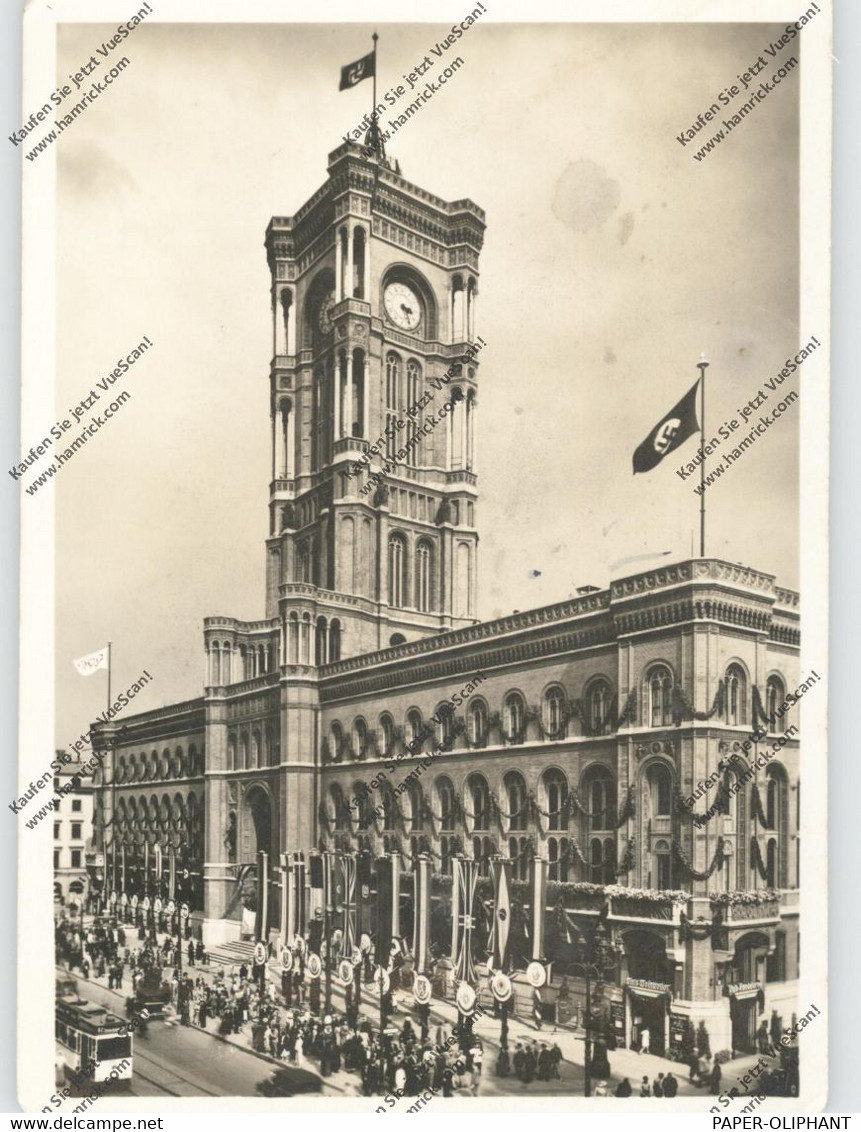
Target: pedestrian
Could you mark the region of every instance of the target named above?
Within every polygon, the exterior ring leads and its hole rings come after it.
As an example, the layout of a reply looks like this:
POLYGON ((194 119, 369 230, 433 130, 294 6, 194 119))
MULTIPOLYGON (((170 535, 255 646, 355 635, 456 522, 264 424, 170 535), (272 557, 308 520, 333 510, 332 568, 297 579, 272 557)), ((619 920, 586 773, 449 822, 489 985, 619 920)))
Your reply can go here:
POLYGON ((597 1083, 594 1090, 594 1096, 599 1097, 605 1097, 609 1095, 608 1090, 608 1083, 606 1080, 600 1079, 597 1083))
POLYGON ((508 1049, 504 1047, 500 1049, 496 1064, 496 1075, 500 1077, 507 1077, 511 1070, 511 1061, 508 1049))
POLYGON ((551 1077, 555 1080, 561 1080, 560 1069, 560 1065, 563 1058, 561 1049, 555 1041, 550 1049, 552 1064, 551 1077))
POLYGON ((655 1097, 663 1097, 664 1095, 663 1084, 664 1074, 659 1073, 657 1077, 653 1082, 652 1087, 652 1095, 655 1097))
POLYGON ((189 966, 194 966, 195 949, 193 940, 189 940, 187 950, 188 962, 189 966))
POLYGON ((757 1031, 756 1037, 758 1052, 763 1055, 769 1054, 771 1049, 771 1045, 769 1037, 769 1030, 767 1021, 763 1019, 757 1031))
POLYGON ((640 1097, 649 1097, 651 1093, 648 1076, 643 1076, 640 1087, 640 1097))
POLYGON ((481 1073, 483 1058, 483 1048, 481 1042, 479 1041, 473 1046, 472 1053, 472 1057, 474 1073, 477 1078, 481 1077, 481 1073))
POLYGON ((776 1009, 773 1009, 771 1014, 770 1023, 770 1033, 772 1052, 772 1056, 776 1056, 776 1052, 780 1047, 780 1043, 782 1027, 782 1019, 777 1013, 776 1009))
POLYGON ((632 1088, 629 1080, 626 1076, 618 1085, 615 1091, 615 1096, 621 1098, 626 1098, 632 1096, 632 1088))
POLYGON ((713 1067, 709 1079, 709 1087, 711 1095, 718 1096, 721 1091, 720 1083, 722 1074, 720 1064, 716 1062, 713 1067))
POLYGON ((542 1042, 537 1060, 538 1064, 538 1069, 537 1076, 539 1081, 550 1081, 551 1061, 550 1053, 546 1043, 542 1042))
POLYGON ((677 1094, 678 1086, 678 1082, 672 1073, 668 1073, 664 1079, 663 1084, 663 1095, 667 1098, 674 1098, 677 1094))
POLYGON ((650 1052, 650 1028, 644 1027, 641 1033, 640 1053, 647 1054, 650 1052))

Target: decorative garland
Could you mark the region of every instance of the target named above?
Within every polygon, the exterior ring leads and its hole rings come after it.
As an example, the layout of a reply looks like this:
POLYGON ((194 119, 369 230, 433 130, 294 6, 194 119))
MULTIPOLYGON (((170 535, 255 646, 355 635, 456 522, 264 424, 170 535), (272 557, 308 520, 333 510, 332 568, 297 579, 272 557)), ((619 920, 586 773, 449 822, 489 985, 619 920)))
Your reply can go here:
POLYGON ((768 875, 766 866, 763 860, 760 847, 757 839, 754 835, 751 839, 751 862, 762 880, 767 880, 768 875))
POLYGON ((758 821, 763 828, 768 828, 768 824, 767 817, 762 806, 758 785, 754 782, 751 792, 751 817, 754 821, 758 821))
POLYGON ((628 839, 625 850, 615 873, 615 879, 618 880, 620 876, 627 875, 633 868, 635 863, 634 844, 636 840, 632 837, 628 839))
POLYGON ((632 689, 629 693, 626 699, 625 705, 617 721, 617 729, 621 727, 627 722, 635 718, 637 707, 637 693, 636 689, 632 689))
POLYGON ((680 936, 683 943, 692 940, 700 941, 710 937, 715 929, 716 923, 714 920, 709 922, 692 922, 683 911, 680 914, 680 936))
POLYGON ((769 717, 762 702, 758 686, 754 684, 752 689, 753 693, 753 717, 754 725, 759 723, 766 724, 771 731, 775 730, 776 720, 776 712, 769 717))
POLYGON ((725 701, 725 686, 724 681, 720 679, 711 710, 707 712, 696 711, 688 699, 683 689, 678 685, 674 685, 671 694, 671 709, 674 724, 679 727, 684 719, 694 719, 700 721, 706 721, 723 712, 725 701))
POLYGON ((627 821, 635 816, 636 812, 635 790, 633 785, 628 785, 626 793, 626 798, 621 807, 616 821, 615 828, 620 828, 627 821))
POLYGON ((724 850, 724 837, 718 837, 714 855, 708 869, 704 871, 695 870, 677 838, 672 840, 673 851, 677 861, 687 874, 698 880, 708 880, 716 869, 722 866, 726 856, 724 850))

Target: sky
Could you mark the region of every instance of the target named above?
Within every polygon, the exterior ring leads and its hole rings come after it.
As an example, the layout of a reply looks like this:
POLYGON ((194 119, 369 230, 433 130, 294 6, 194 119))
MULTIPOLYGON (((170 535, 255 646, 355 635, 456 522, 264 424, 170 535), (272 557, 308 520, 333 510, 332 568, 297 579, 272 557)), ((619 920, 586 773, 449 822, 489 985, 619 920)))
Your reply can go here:
MULTIPOLYGON (((665 561, 689 557, 698 531, 698 498, 674 469, 696 452, 696 438, 648 474, 632 475, 632 451, 697 378, 700 355, 708 357, 707 432, 734 415, 817 329, 798 326, 798 77, 787 79, 701 163, 675 137, 756 59, 775 32, 768 25, 494 25, 489 19, 466 32, 455 47, 464 64, 388 145, 408 180, 448 200, 470 197, 487 212, 476 331, 483 337, 477 429, 479 482, 479 615, 483 620, 565 599, 581 584, 601 585, 659 562, 624 560, 669 551, 665 561)), ((371 25, 149 25, 140 26, 121 46, 130 65, 57 141, 57 415, 75 404, 146 334, 154 347, 111 391, 127 388, 132 398, 50 485, 57 502, 57 745, 67 746, 105 706, 104 672, 82 679, 70 661, 112 640, 114 693, 148 671, 154 680, 134 702, 140 711, 202 694, 202 621, 206 615, 262 617, 269 464, 270 298, 263 234, 271 215, 292 215, 325 180, 327 155, 371 107, 371 83, 338 92, 339 68, 369 50, 371 25)), ((798 584, 798 415, 792 408, 708 492, 707 553, 772 573, 790 589, 798 584)), ((379 25, 379 92, 421 61, 451 25, 379 25)), ((115 27, 75 24, 58 32, 58 83, 85 62, 115 27)))

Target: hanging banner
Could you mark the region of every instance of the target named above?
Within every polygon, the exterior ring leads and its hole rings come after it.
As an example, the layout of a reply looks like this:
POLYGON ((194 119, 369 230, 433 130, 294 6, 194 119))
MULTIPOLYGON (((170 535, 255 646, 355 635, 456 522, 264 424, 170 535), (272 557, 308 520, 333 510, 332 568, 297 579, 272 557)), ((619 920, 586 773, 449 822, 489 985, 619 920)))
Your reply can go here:
POLYGON ((430 942, 431 903, 431 861, 428 855, 418 855, 413 862, 414 926, 412 950, 416 972, 422 975, 427 973, 430 942))
POLYGON ((254 934, 255 940, 265 940, 268 934, 268 854, 261 849, 257 855, 257 896, 255 916, 254 934))
POLYGON ((493 967, 503 971, 507 966, 511 917, 510 886, 512 867, 511 861, 499 858, 495 858, 490 860, 490 870, 493 894, 493 917, 490 937, 488 944, 492 954, 493 967))
POLYGON ((394 917, 393 913, 396 896, 394 885, 393 855, 387 855, 378 859, 375 867, 377 883, 377 901, 375 962, 381 967, 386 968, 390 961, 394 917))
POLYGON ((544 960, 545 915, 548 861, 536 855, 532 860, 530 888, 532 939, 532 960, 544 960))
POLYGON ((356 854, 352 852, 341 855, 341 868, 344 888, 342 902, 343 911, 342 926, 341 953, 345 955, 350 954, 355 946, 357 937, 356 930, 357 902, 357 865, 356 854))
POLYGON ((452 941, 451 958, 454 965, 456 977, 469 984, 475 984, 476 976, 472 953, 472 937, 475 924, 474 915, 475 896, 478 879, 478 862, 457 856, 452 859, 453 874, 452 889, 452 941))

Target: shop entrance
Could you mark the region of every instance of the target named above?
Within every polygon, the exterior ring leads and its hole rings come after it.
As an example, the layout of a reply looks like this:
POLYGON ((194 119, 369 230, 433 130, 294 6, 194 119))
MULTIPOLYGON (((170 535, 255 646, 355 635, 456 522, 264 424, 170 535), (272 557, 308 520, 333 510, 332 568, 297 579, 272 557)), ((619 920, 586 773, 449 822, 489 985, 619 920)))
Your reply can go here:
POLYGON ((644 1034, 648 1033, 648 1050, 652 1054, 662 1057, 665 1053, 666 998, 662 995, 650 999, 637 995, 632 997, 631 1003, 632 1023, 632 1045, 639 1050, 643 1049, 645 1043, 644 1034))
POLYGON ((734 1050, 747 1053, 756 1052, 756 1014, 757 1003, 756 998, 739 999, 732 997, 730 1007, 732 1030, 732 1042, 734 1050))

